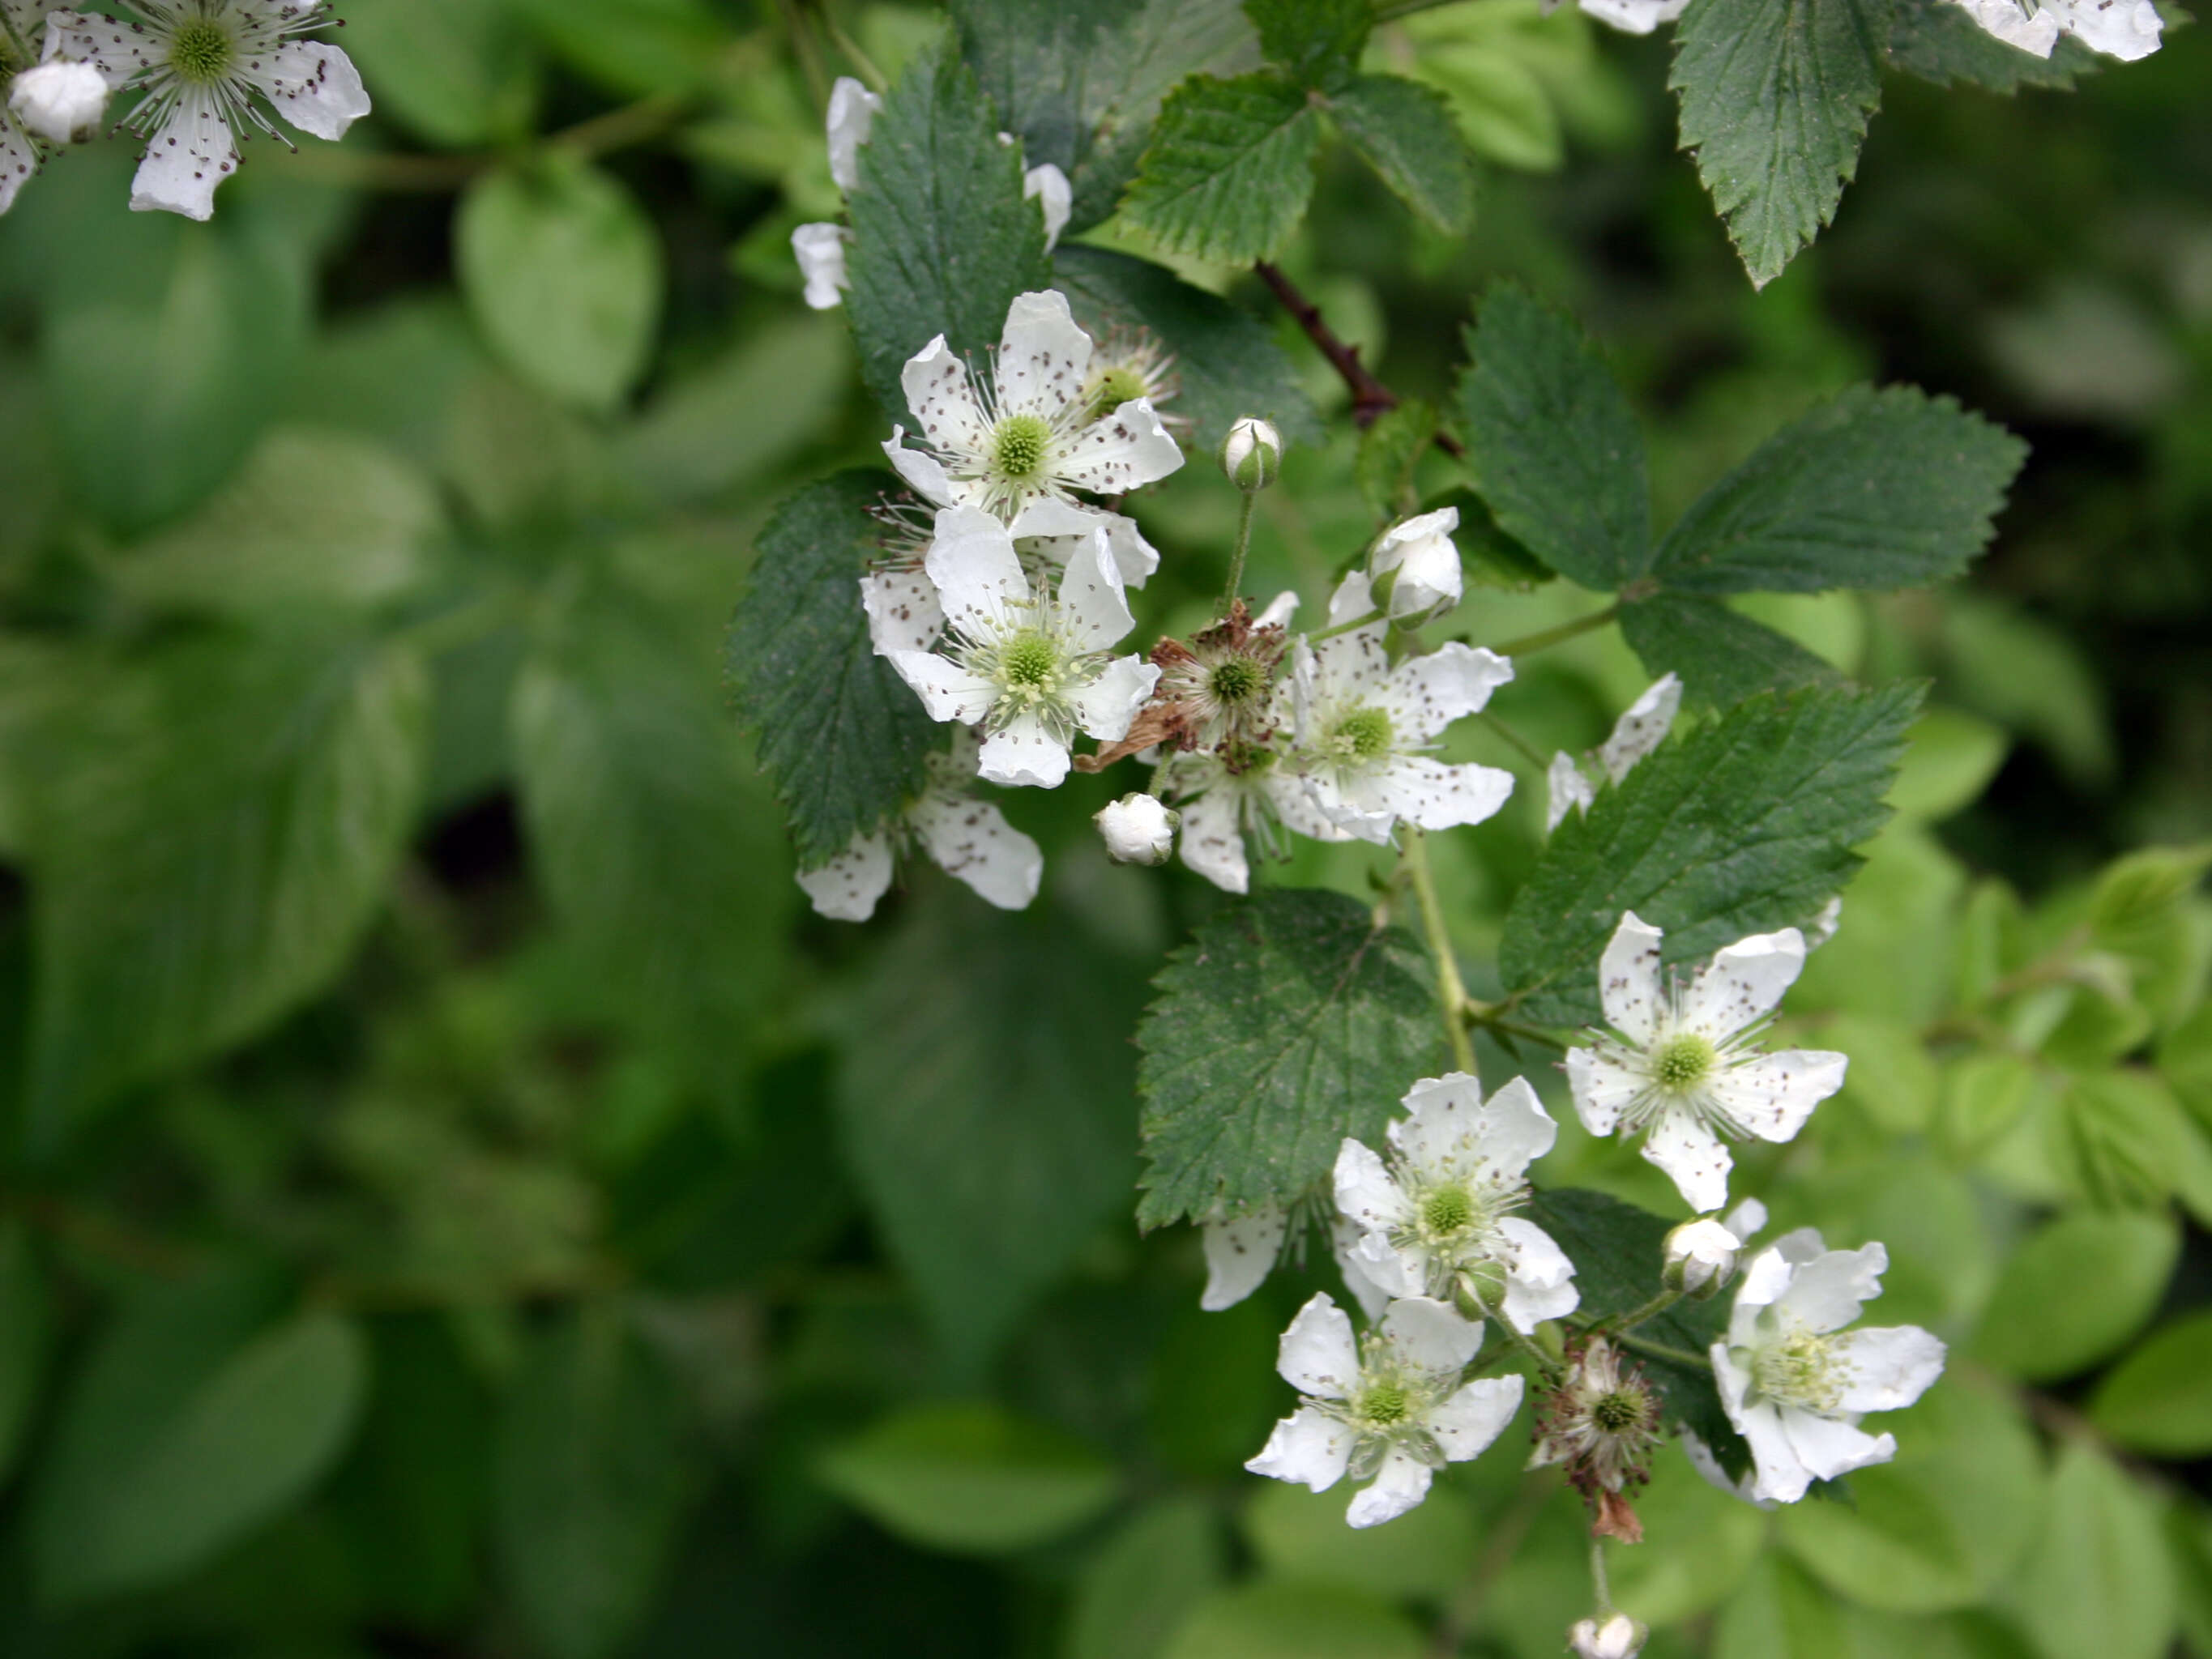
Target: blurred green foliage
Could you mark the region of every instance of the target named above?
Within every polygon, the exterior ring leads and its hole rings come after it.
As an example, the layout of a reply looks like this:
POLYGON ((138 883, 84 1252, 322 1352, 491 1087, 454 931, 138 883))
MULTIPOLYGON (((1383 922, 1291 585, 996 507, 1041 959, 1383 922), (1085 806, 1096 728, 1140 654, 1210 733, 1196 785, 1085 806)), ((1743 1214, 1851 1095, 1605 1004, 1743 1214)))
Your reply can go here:
MULTIPOLYGON (((346 44, 379 113, 342 148, 257 147, 213 223, 126 214, 131 144, 73 153, 27 190, 0 229, 0 1650, 29 1659, 1053 1655, 1054 1659, 1555 1654, 1583 1572, 1576 1502, 1504 1449, 1376 1535, 1348 1536, 1334 1505, 1237 1467, 1286 1402, 1271 1372, 1275 1334, 1309 1287, 1279 1273, 1251 1304, 1201 1316, 1189 1230, 1133 1224, 1138 1062, 1128 1041, 1148 979, 1218 902, 1182 874, 1109 866, 1087 823, 1106 780, 1007 802, 1046 848, 1047 891, 1035 913, 1006 918, 927 871, 865 932, 804 915, 779 813, 718 684, 718 639, 775 503, 800 483, 870 461, 884 433, 839 320, 804 312, 788 235, 836 210, 818 98, 856 52, 895 73, 942 20, 886 4, 834 8, 836 35, 800 0, 357 0, 346 44)), ((1427 222, 1341 149, 1324 156, 1311 210, 1279 256, 1401 393, 1449 408, 1455 343, 1485 284, 1516 276, 1579 317, 1626 386, 1668 525, 1763 439, 1858 380, 1949 393, 2029 440, 2000 539, 1965 586, 1738 601, 1803 653, 1873 681, 1932 681, 1843 932, 1810 960, 1788 1028, 1852 1053, 1852 1084, 1790 1147, 1742 1167, 1784 1224, 1890 1249, 1885 1322, 1917 1321, 1953 1341, 1945 1383, 1892 1425, 1895 1464, 1767 1516, 1702 1485, 1671 1452, 1642 1504, 1650 1542, 1614 1553, 1623 1606, 1659 1627, 1649 1651, 1722 1656, 1936 1655, 1940 1659, 2212 1659, 2212 41, 2175 27, 2158 56, 2073 91, 2001 95, 1892 76, 1834 229, 1754 296, 1692 168, 1674 151, 1666 41, 1606 34, 1534 0, 1469 0, 1383 27, 1365 67, 1412 73, 1441 96, 1378 117, 1364 149, 1427 222), (1383 118, 1446 109, 1480 161, 1471 229, 1383 118)), ((1177 267, 1274 329, 1332 434, 1264 499, 1252 587, 1322 590, 1398 495, 1455 481, 1435 453, 1358 444, 1340 386, 1247 276, 1184 259, 1177 267)), ((1528 757, 1493 732, 1455 757, 1518 772, 1499 818, 1434 848, 1455 933, 1488 961, 1541 839, 1528 757)), ((1619 638, 1594 633, 1532 657, 1497 711, 1537 752, 1582 748, 1645 682, 1619 638)), ((1195 465, 1137 503, 1165 556, 1139 618, 1160 632, 1203 621, 1235 513, 1195 465)), ((1553 627, 1600 602, 1565 583, 1533 585, 1523 553, 1468 537, 1480 638, 1553 627)), ((1568 1126, 1552 1180, 1647 1199, 1660 1178, 1568 1126)), ((1285 873, 1364 898, 1379 866, 1366 850, 1305 846, 1285 873)), ((1134 158, 1091 156, 1092 222, 1134 158)))

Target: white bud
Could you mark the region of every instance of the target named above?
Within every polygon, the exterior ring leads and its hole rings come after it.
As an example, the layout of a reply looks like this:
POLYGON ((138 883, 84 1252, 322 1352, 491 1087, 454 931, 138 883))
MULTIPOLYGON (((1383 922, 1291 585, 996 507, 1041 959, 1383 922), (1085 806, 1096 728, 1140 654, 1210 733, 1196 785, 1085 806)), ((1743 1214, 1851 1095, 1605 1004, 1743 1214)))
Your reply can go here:
POLYGON ((1742 1241, 1721 1222, 1708 1218, 1684 1224, 1669 1231, 1665 1242, 1662 1279, 1666 1286, 1696 1299, 1708 1298, 1723 1288, 1735 1273, 1742 1241))
POLYGON ((805 283, 804 301, 811 307, 822 311, 838 307, 842 292, 848 285, 846 265, 846 244, 850 233, 834 222, 800 224, 792 233, 791 244, 805 283))
POLYGON ((1647 1626, 1617 1611, 1601 1622, 1589 1618, 1577 1622, 1569 1632, 1569 1646, 1577 1659, 1632 1659, 1642 1650, 1648 1633, 1647 1626))
POLYGON ((1133 792, 1109 805, 1093 817, 1110 856, 1115 862, 1158 866, 1166 862, 1171 853, 1179 816, 1150 794, 1133 792))
POLYGON ((1220 450, 1221 466, 1228 477, 1242 489, 1249 493, 1267 487, 1279 472, 1282 445, 1279 430, 1268 421, 1247 416, 1232 423, 1220 450))
POLYGON ((840 191, 848 196, 857 183, 858 149, 867 143, 874 116, 882 109, 882 100, 857 80, 846 76, 835 82, 828 106, 825 123, 830 173, 840 191))
POLYGON ((87 142, 94 137, 105 114, 109 94, 106 81, 91 64, 56 58, 23 71, 15 78, 9 97, 9 108, 27 131, 56 144, 87 142))
POLYGON ((1057 165, 1044 163, 1026 171, 1024 181, 1024 198, 1038 200, 1045 227, 1047 251, 1050 251, 1056 244, 1072 214, 1072 186, 1065 173, 1057 165))
POLYGON ((1370 552, 1367 568, 1373 590, 1394 622, 1408 629, 1419 626, 1458 605, 1464 583, 1459 552, 1450 535, 1458 526, 1458 509, 1449 507, 1401 522, 1385 532, 1370 552))

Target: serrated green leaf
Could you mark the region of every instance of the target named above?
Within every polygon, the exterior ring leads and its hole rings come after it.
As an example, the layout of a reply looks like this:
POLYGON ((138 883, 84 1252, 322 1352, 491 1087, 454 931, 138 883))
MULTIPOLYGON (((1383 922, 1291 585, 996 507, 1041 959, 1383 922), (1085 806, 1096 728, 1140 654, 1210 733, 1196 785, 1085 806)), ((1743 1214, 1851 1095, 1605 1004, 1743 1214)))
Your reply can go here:
POLYGON ((1245 0, 1244 9, 1258 31, 1262 52, 1268 63, 1285 68, 1306 86, 1334 91, 1352 75, 1374 22, 1374 13, 1366 0, 1245 0))
POLYGON ((2083 1371, 2115 1352, 2151 1319, 2166 1289, 2179 1251, 2179 1233, 2172 1217, 2164 1213, 2062 1214, 2036 1232, 2008 1260, 1984 1311, 1971 1347, 1976 1358, 2029 1382, 2048 1383, 2083 1371))
POLYGON ((2046 1659, 2155 1659, 2167 1652, 2177 1612, 2173 1569, 2160 1533, 2156 1500, 2084 1437, 2068 1437, 2060 1449, 2047 1504, 2042 1508, 2043 1534, 2017 1576, 2011 1598, 2036 1650, 2046 1659))
POLYGON ((952 350, 981 363, 1000 340, 1013 298, 1048 286, 1051 272, 1037 204, 1023 198, 1023 154, 998 140, 999 118, 971 73, 949 49, 935 46, 919 55, 889 92, 859 155, 858 182, 847 200, 854 236, 847 263, 850 287, 846 307, 860 351, 863 377, 889 418, 902 424, 913 422, 899 380, 905 362, 941 332, 952 350))
POLYGON ((1311 191, 1319 139, 1318 118, 1305 88, 1282 75, 1265 71, 1227 80, 1196 76, 1181 84, 1164 103, 1138 173, 1122 201, 1123 216, 1169 251, 1210 260, 1243 264, 1272 256, 1304 216, 1311 191))
POLYGON ((1739 612, 1716 598, 1661 592, 1622 605, 1619 621, 1623 636, 1654 677, 1670 671, 1680 676, 1692 703, 1725 708, 1762 692, 1841 684, 1844 678, 1833 666, 1784 635, 1739 612))
POLYGON ((2069 88, 2080 76, 2100 67, 2098 56, 2069 35, 2062 36, 2048 59, 2010 46, 1984 31, 1956 0, 1898 0, 1887 55, 1890 66, 1943 87, 1964 82, 2008 95, 2023 88, 2069 88))
POLYGON ((1869 118, 1880 101, 1881 65, 1890 32, 1893 0, 1698 0, 1677 26, 1670 85, 1680 98, 1680 145, 1695 153, 1698 171, 1755 286, 1765 286, 1830 221, 1845 181, 1852 178, 1869 118))
POLYGON ((2101 1380, 2089 1407, 2092 1420, 2119 1445, 2165 1458, 2195 1457, 2212 1450, 2212 1390, 2204 1386, 2212 1371, 2212 1313, 2201 1312, 2164 1324, 2101 1380))
POLYGON ((11 757, 39 787, 27 796, 26 849, 33 872, 39 968, 31 1090, 35 1134, 58 1133, 67 1116, 123 1085, 184 1065, 248 1037, 325 986, 343 965, 377 909, 413 823, 428 738, 428 678, 418 655, 403 645, 295 625, 279 638, 223 630, 185 639, 109 667, 98 686, 25 737, 11 757))
POLYGON ((1499 962, 1504 981, 1524 999, 1525 1016, 1543 1024, 1580 1024, 1599 1018, 1596 963, 1625 910, 1664 929, 1667 962, 1694 961, 1747 934, 1805 922, 1863 862, 1854 852, 1890 815, 1883 804, 1922 691, 1911 684, 1859 692, 1819 690, 1753 698, 1698 731, 1673 739, 1599 799, 1587 814, 1562 822, 1511 904, 1499 962))
POLYGON ((1120 1480, 1113 1466, 1081 1441, 988 1403, 955 1401, 915 1407, 879 1421, 824 1455, 818 1472, 824 1484, 894 1534, 925 1548, 986 1556, 1019 1551, 1048 1542, 1094 1517, 1112 1502, 1120 1480))
POLYGON ((973 1368, 1127 1196, 1133 1164, 1129 1112, 1134 1078, 1126 1037, 1140 994, 1139 975, 1109 954, 1077 946, 1072 917, 1042 908, 1010 915, 933 880, 858 989, 848 1014, 853 1036, 834 1095, 846 1156, 884 1237, 956 1368, 973 1368))
POLYGON ((1421 399, 1413 398, 1382 413, 1360 435, 1354 471, 1362 496, 1380 520, 1408 516, 1419 508, 1414 475, 1419 461, 1432 443, 1437 430, 1437 410, 1421 399))
POLYGON ((483 175, 465 192, 455 222, 454 266, 472 317, 495 353, 519 375, 557 400, 599 413, 611 410, 646 371, 659 316, 665 277, 659 229, 626 187, 611 174, 574 161, 550 160, 528 171, 502 167, 483 175))
POLYGON ((2027 453, 2022 442, 1943 397, 1931 398, 1911 386, 1856 387, 1846 391, 1774 436, 1692 506, 1663 539, 1652 569, 1670 588, 1692 592, 1814 592, 1834 588, 1887 589, 1924 585, 1960 574, 1994 534, 1992 520, 2027 453))
POLYGON ((929 720, 919 700, 872 646, 858 580, 878 548, 879 527, 866 510, 896 484, 887 474, 850 471, 809 486, 786 502, 762 532, 751 584, 738 607, 726 639, 726 670, 739 716, 757 732, 760 763, 784 805, 802 867, 819 866, 843 851, 854 835, 871 833, 921 790, 926 757, 942 745, 942 728, 929 720))
POLYGON ((1474 214, 1475 178, 1473 162, 1445 96, 1433 88, 1403 76, 1360 76, 1329 93, 1328 108, 1350 146, 1416 215, 1441 232, 1454 235, 1466 229, 1474 214))
POLYGON ((603 1659, 620 1648, 648 1610, 673 1548, 687 1486, 678 1407, 669 1385, 605 1306, 590 1306, 532 1346, 516 1378, 495 1431, 493 1541, 518 1608, 544 1651, 557 1659, 603 1659))
POLYGON ((1588 588, 1613 592, 1644 574, 1652 555, 1644 441, 1622 392, 1591 343, 1575 325, 1518 289, 1501 286, 1484 300, 1468 342, 1471 362, 1458 387, 1469 476, 1505 531, 1555 570, 1588 588))
POLYGON ((1235 420, 1249 414, 1268 418, 1291 442, 1319 443, 1322 428, 1288 358, 1265 325, 1230 301, 1185 283, 1163 266, 1112 251, 1064 243, 1055 255, 1055 277, 1079 323, 1098 337, 1115 326, 1146 329, 1174 355, 1178 392, 1163 412, 1190 418, 1197 447, 1215 448, 1235 420))
POLYGON ((1426 962, 1408 936, 1395 929, 1376 930, 1368 908, 1336 893, 1273 889, 1219 912, 1170 959, 1156 982, 1162 994, 1138 1029, 1145 1158, 1140 1225, 1206 1218, 1218 1202, 1233 1208, 1293 1198, 1327 1176, 1345 1136, 1374 1140, 1410 1085, 1431 1069, 1439 1042, 1426 962))

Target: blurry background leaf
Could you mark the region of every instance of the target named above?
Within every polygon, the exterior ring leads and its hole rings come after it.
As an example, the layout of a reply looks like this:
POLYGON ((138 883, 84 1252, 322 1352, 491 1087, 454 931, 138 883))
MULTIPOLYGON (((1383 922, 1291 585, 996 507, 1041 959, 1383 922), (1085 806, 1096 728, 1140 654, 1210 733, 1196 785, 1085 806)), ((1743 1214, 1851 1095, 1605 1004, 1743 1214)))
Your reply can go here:
POLYGON ((2050 1382, 2076 1375, 2118 1350, 2148 1322, 2166 1290, 2180 1245, 2172 1218, 2162 1214, 2082 1212, 2059 1216, 2032 1235, 2010 1257, 1985 1308, 1972 1349, 1976 1358, 2030 1382, 2050 1382))
POLYGON ((2099 1427, 2121 1446, 2164 1457, 2198 1457, 2212 1449, 2212 1392, 2203 1386, 2212 1360, 2212 1315, 2201 1312, 2160 1327, 2103 1379, 2093 1401, 2090 1413, 2099 1427))
POLYGON ((1385 1601, 1351 1590, 1323 1586, 1261 1582, 1224 1591, 1200 1605, 1168 1643, 1163 1659, 1421 1659, 1428 1646, 1419 1628, 1385 1601))
POLYGON ((1158 1659, 1169 1637, 1188 1613, 1224 1577, 1225 1553, 1218 1522, 1208 1506, 1194 1498, 1170 1497, 1135 1514, 1093 1553, 1074 1593, 1062 1659, 1158 1659))
POLYGON ((2039 1508, 2040 1535, 2018 1575, 2010 1594, 2035 1650, 2047 1659, 2154 1659, 2167 1650, 2175 1617, 2174 1581, 2153 1500, 2091 1444, 2074 1438, 2060 1446, 2047 1504, 2039 1508))
POLYGON ((519 16, 557 52, 593 79, 631 96, 668 95, 688 90, 714 73, 718 52, 732 38, 729 26, 705 0, 511 0, 519 16))
POLYGON ((0 1341, 0 1488, 3 1488, 15 1471, 43 1389, 54 1347, 54 1310, 47 1279, 24 1227, 19 1222, 0 1226, 0 1331, 7 1334, 0 1341))
POLYGON ((344 43, 374 92, 379 114, 395 113, 404 126, 434 145, 464 149, 528 132, 538 101, 538 69, 507 5, 454 3, 453 0, 386 0, 349 18, 344 43))

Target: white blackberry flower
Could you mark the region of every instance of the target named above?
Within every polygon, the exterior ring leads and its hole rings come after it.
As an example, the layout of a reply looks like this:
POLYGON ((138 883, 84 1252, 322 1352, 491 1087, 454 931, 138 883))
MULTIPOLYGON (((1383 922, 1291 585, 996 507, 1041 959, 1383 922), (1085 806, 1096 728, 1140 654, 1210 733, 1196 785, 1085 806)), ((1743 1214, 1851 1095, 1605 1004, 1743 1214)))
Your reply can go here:
POLYGON ((2046 58, 2051 56, 2061 35, 2071 35, 2093 50, 2125 60, 2139 59, 2159 49, 2163 22, 2151 0, 1955 0, 1984 31, 2011 46, 2046 58))

